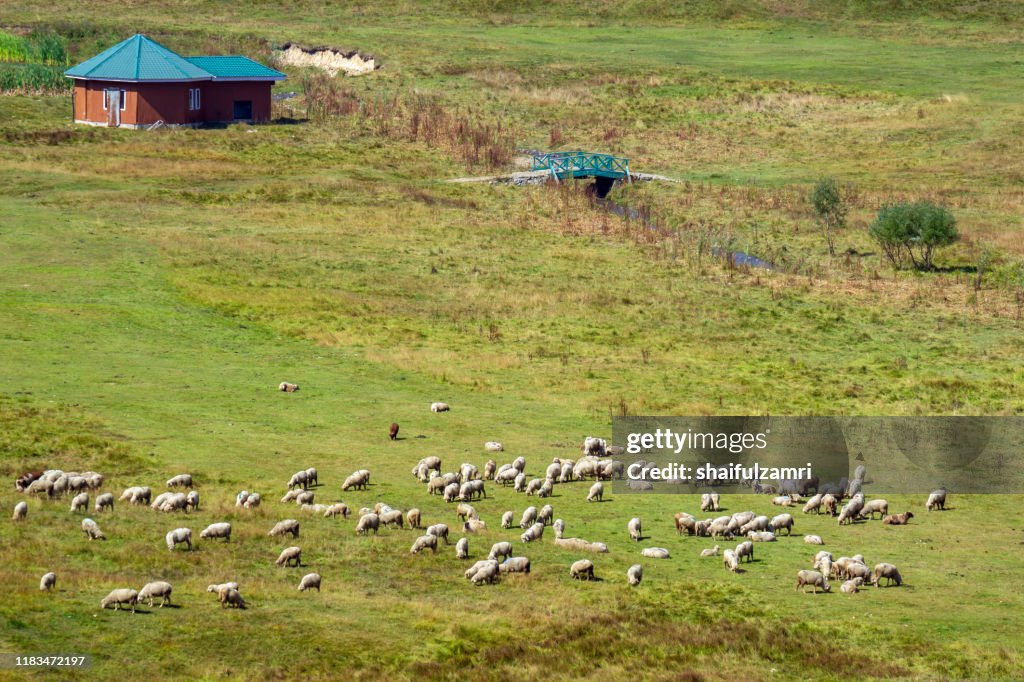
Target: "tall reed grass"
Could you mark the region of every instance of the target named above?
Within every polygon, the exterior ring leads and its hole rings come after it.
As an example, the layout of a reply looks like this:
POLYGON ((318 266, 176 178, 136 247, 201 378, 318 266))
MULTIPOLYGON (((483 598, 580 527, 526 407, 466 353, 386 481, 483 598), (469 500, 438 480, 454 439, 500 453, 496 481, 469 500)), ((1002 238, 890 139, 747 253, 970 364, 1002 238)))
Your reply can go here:
POLYGON ((60 35, 53 33, 34 32, 26 36, 15 35, 4 31, 0 31, 0 62, 19 63, 33 63, 51 66, 67 66, 69 62, 65 41, 60 35))

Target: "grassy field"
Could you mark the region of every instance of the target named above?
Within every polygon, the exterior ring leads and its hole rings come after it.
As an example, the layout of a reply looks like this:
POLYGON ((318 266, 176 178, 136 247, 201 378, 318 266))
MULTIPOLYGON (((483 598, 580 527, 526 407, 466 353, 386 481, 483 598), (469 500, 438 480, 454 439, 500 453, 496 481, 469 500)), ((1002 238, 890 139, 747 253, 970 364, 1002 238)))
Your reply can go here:
MULTIPOLYGON (((183 470, 195 474, 203 509, 183 519, 122 505, 96 518, 110 540, 89 544, 66 503, 32 500, 26 523, 1 522, 0 653, 90 653, 94 670, 61 677, 203 679, 538 679, 1019 679, 1024 673, 1016 496, 954 495, 948 512, 926 514, 921 496, 887 495, 892 511, 913 510, 917 518, 903 529, 870 522, 839 530, 832 519, 797 514, 797 536, 757 548, 757 560, 737 576, 698 554, 713 542, 675 536, 671 514, 699 508, 692 496, 624 496, 588 505, 585 482, 557 486, 551 503, 571 535, 607 542, 611 553, 594 556, 599 583, 571 582, 567 566, 579 556, 545 541, 525 546, 498 519, 536 502, 501 488, 476 506, 490 528, 469 542, 474 560, 498 540, 514 540, 535 570, 492 587, 471 587, 450 547, 436 556, 408 556, 412 530, 356 538, 353 522, 319 518, 277 501, 291 472, 314 465, 321 473, 316 502, 422 508, 426 521, 456 524, 454 509, 427 495, 408 470, 421 456, 440 455, 446 469, 487 460, 482 442, 498 439, 537 476, 554 456, 574 457, 585 434, 608 435, 612 414, 1020 414, 1024 248, 1019 4, 1007 2, 966 9, 955 3, 596 3, 585 17, 571 2, 402 3, 347 8, 261 3, 247 9, 210 2, 38 4, 5 2, 0 30, 53 30, 67 37, 72 64, 139 30, 183 53, 242 52, 264 60, 282 42, 358 48, 380 57, 385 68, 339 85, 342 104, 362 101, 364 114, 314 115, 305 73, 292 70, 278 91, 298 91, 276 111, 292 122, 202 130, 120 131, 72 126, 67 96, 0 95, 0 477, 42 467, 103 471, 115 496, 130 484, 154 487, 183 470), (632 167, 681 180, 616 188, 611 198, 650 215, 658 231, 608 213, 577 188, 452 185, 443 180, 515 169, 472 161, 464 130, 497 130, 523 148, 602 149, 630 157, 632 167), (953 209, 964 239, 940 255, 938 273, 893 272, 866 234, 866 226, 886 201, 922 196, 953 209), (815 553, 801 535, 820 533, 831 551, 899 565, 905 587, 811 597, 793 591, 794 575, 815 553), (814 180, 828 173, 850 186, 851 219, 830 259, 805 199, 814 180), (125 614, 97 608, 110 588, 172 581, 176 607, 125 614), (181 524, 198 530, 225 519, 236 528, 231 544, 200 542, 195 553, 167 553, 162 535, 181 524), (276 569, 272 560, 286 543, 264 535, 277 519, 300 518, 304 569, 276 569), (648 545, 671 549, 668 561, 644 560, 645 584, 629 589, 624 570, 641 559, 625 528, 630 517, 643 517, 648 545), (205 586, 235 578, 252 608, 222 612, 205 586), (744 250, 779 265, 772 271, 736 269, 711 254, 711 247, 744 250), (374 472, 370 490, 341 494, 341 480, 359 467, 374 472), (324 575, 324 593, 297 593, 298 577, 312 569, 324 575), (233 495, 243 488, 264 494, 262 509, 236 510, 233 495), (56 595, 36 590, 47 569, 59 573, 56 595), (283 379, 303 386, 295 395, 274 390, 283 379), (435 399, 453 405, 446 415, 427 411, 435 399), (386 440, 390 422, 401 423, 401 441, 386 440)), ((725 509, 772 513, 768 498, 724 493, 725 509)), ((23 499, 9 485, 0 488, 0 509, 23 499)))

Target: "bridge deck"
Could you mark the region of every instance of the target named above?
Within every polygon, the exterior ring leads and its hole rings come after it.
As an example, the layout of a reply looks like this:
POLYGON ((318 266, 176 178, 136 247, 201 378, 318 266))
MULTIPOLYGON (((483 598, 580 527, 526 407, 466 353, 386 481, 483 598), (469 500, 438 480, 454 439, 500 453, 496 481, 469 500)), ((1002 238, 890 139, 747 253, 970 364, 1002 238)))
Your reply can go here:
POLYGON ((627 158, 617 157, 606 154, 577 151, 534 154, 531 169, 535 171, 546 170, 559 180, 569 177, 573 178, 590 177, 600 177, 616 179, 625 178, 629 181, 629 162, 627 158))

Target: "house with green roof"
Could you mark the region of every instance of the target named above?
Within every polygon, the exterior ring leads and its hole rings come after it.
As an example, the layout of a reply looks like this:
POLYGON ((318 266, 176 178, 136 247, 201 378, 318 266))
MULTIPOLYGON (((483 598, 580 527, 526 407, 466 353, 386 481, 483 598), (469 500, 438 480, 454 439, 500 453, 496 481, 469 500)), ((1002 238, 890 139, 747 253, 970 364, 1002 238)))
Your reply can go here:
POLYGON ((242 56, 211 56, 183 57, 148 37, 137 34, 66 71, 65 75, 74 81, 73 109, 75 121, 82 124, 137 128, 156 124, 197 126, 205 123, 242 121, 254 123, 269 121, 271 116, 271 89, 274 82, 286 79, 285 74, 242 56))

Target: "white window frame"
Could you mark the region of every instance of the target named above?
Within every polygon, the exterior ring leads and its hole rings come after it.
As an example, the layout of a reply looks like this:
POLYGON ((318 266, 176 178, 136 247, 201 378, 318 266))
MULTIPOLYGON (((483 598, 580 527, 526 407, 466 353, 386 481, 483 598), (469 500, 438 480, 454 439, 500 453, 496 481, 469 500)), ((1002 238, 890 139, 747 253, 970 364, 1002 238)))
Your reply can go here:
POLYGON ((189 88, 188 92, 189 96, 189 111, 199 111, 201 108, 201 88, 189 88))
MULTIPOLYGON (((119 100, 120 104, 119 108, 122 112, 126 110, 126 101, 127 103, 126 89, 119 89, 119 100)), ((104 88, 102 91, 103 95, 102 99, 102 108, 104 111, 108 110, 106 93, 113 88, 104 88)))

